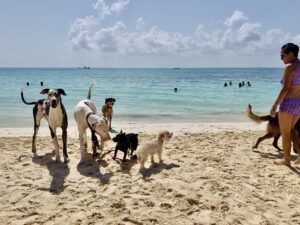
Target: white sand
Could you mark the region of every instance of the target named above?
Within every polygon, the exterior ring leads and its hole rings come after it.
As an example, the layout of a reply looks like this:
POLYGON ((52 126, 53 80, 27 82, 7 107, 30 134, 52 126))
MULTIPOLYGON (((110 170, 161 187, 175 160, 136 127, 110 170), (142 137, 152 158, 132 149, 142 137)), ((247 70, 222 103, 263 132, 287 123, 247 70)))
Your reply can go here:
MULTIPOLYGON (((111 140, 106 144, 105 149, 100 158, 93 159, 89 156, 89 163, 84 166, 78 166, 80 158, 79 144, 75 127, 69 128, 68 149, 70 160, 68 164, 56 163, 52 154, 52 145, 48 129, 43 127, 37 138, 37 152, 40 157, 33 157, 31 153, 31 144, 32 128, 0 128, 0 147, 1 151, 0 166, 0 224, 81 224, 85 225, 90 224, 166 224, 187 225, 208 224, 300 224, 300 212, 299 169, 274 165, 273 160, 282 156, 273 148, 271 139, 264 141, 255 152, 251 148, 259 136, 263 136, 265 124, 258 125, 252 123, 230 124, 218 124, 114 124, 117 130, 122 129, 127 132, 138 132, 140 143, 153 138, 158 131, 164 129, 175 132, 174 137, 165 143, 163 155, 164 163, 153 165, 147 162, 147 169, 143 174, 139 173, 139 166, 133 158, 124 163, 112 159, 114 144, 111 140)), ((123 153, 119 151, 118 158, 122 158, 123 153)))
MULTIPOLYGON (((260 124, 258 125, 251 122, 242 122, 240 123, 164 123, 160 124, 128 123, 122 123, 114 124, 113 130, 115 131, 111 134, 119 132, 122 128, 123 132, 128 132, 140 133, 155 134, 162 130, 167 130, 171 131, 176 135, 198 133, 214 133, 224 131, 234 132, 255 131, 260 131, 265 129, 265 123, 260 124)), ((0 137, 5 137, 28 136, 32 136, 33 132, 33 127, 27 128, 0 128, 0 137)), ((68 133, 69 137, 74 138, 78 138, 78 133, 77 128, 74 124, 68 127, 68 133)), ((49 128, 45 126, 41 126, 39 130, 38 136, 44 137, 50 135, 49 128)), ((57 135, 61 134, 61 130, 58 128, 57 135)))

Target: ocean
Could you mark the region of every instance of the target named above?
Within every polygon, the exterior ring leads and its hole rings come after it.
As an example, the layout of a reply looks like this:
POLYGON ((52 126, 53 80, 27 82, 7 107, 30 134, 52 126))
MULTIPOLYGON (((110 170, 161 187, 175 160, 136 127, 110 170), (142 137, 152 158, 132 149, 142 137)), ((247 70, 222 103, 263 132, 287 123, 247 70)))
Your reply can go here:
POLYGON ((283 73, 283 68, 165 68, 161 69, 93 68, 89 69, 71 68, 0 68, 0 127, 33 127, 32 106, 26 105, 21 101, 20 93, 23 87, 26 101, 34 101, 41 98, 47 98, 39 93, 43 88, 63 88, 68 96, 63 96, 63 102, 66 108, 70 124, 74 124, 73 109, 78 102, 87 97, 88 88, 92 82, 95 82, 91 100, 95 102, 99 114, 106 97, 112 97, 116 99, 114 110, 113 122, 152 123, 186 123, 209 122, 245 122, 250 120, 244 114, 247 105, 251 103, 254 112, 261 115, 269 113, 270 108, 275 100, 281 87, 279 81, 283 73), (251 86, 239 87, 239 82, 250 82, 251 86), (231 86, 224 87, 224 83, 232 82, 231 86), (39 85, 42 80, 45 86, 39 85), (173 89, 178 88, 176 93, 173 89), (25 85, 29 81, 29 86, 25 85))

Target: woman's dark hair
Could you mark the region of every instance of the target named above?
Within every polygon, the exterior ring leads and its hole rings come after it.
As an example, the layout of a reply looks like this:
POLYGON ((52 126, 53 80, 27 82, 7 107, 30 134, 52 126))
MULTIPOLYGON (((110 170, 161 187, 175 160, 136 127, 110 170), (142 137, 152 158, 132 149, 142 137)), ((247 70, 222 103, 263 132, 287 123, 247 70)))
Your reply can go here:
POLYGON ((284 45, 283 45, 281 49, 282 49, 285 54, 289 54, 287 53, 292 52, 296 58, 297 56, 298 58, 299 49, 300 48, 296 45, 292 43, 288 43, 284 45))

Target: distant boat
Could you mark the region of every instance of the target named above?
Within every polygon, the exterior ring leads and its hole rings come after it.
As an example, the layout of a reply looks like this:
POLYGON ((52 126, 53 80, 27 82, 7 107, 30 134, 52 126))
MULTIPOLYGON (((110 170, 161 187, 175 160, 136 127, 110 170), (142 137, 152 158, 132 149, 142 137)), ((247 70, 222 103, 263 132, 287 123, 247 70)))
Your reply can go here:
POLYGON ((78 69, 90 69, 90 67, 85 66, 83 67, 78 67, 78 69))
POLYGON ((182 69, 179 67, 175 67, 172 69, 182 69))

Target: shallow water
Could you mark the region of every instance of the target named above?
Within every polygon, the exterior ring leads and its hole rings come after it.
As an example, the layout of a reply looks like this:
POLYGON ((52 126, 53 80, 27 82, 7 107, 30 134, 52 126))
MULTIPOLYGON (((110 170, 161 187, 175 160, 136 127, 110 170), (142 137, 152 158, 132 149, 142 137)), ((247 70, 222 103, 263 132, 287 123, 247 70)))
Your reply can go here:
POLYGON ((112 97, 116 98, 113 121, 126 122, 160 123, 169 122, 238 122, 249 121, 243 113, 250 102, 253 106, 254 113, 267 114, 280 89, 280 80, 282 72, 281 68, 218 68, 172 69, 88 69, 65 68, 0 68, 0 99, 0 127, 23 127, 32 126, 32 106, 25 105, 20 98, 20 92, 23 87, 26 101, 34 101, 41 98, 47 98, 39 93, 44 88, 63 88, 68 95, 63 97, 63 102, 66 108, 70 122, 74 122, 73 109, 79 101, 86 98, 89 85, 93 82, 96 82, 92 92, 92 100, 97 104, 99 114, 106 97, 112 97), (238 83, 243 81, 251 83, 251 87, 246 86, 239 88, 238 83), (223 87, 224 83, 232 80, 233 86, 223 87), (44 86, 40 87, 40 81, 44 81, 44 86), (179 91, 174 92, 175 86, 179 91), (29 87, 25 83, 29 81, 29 87))

